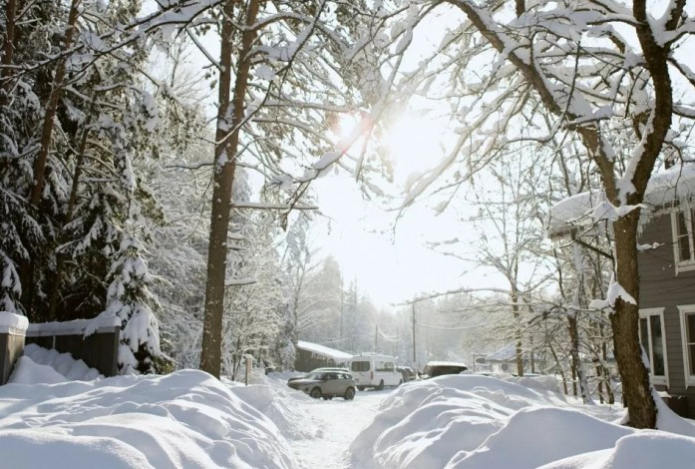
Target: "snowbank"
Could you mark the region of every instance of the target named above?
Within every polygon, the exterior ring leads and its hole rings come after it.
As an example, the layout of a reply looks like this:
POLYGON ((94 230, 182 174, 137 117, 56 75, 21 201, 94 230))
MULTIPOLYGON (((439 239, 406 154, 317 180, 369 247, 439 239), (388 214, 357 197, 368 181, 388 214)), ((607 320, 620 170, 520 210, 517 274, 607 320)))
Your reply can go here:
POLYGON ((35 384, 52 384, 65 382, 69 381, 64 376, 59 373, 50 366, 36 363, 29 356, 21 356, 18 360, 8 382, 15 384, 24 384, 28 385, 35 384))
MULTIPOLYGON (((70 353, 61 353, 54 349, 48 349, 32 344, 27 344, 24 349, 24 358, 29 358, 32 363, 22 360, 19 361, 12 376, 19 374, 27 375, 23 368, 32 368, 37 372, 39 366, 46 365, 63 377, 63 381, 68 380, 75 380, 88 381, 104 377, 102 376, 97 369, 91 368, 82 360, 75 360, 70 353)), ((59 381, 52 381, 44 379, 43 375, 39 373, 33 373, 34 381, 21 381, 22 384, 28 384, 53 383, 59 381)))
POLYGON ((663 432, 641 432, 618 439, 614 448, 581 455, 568 458, 542 466, 542 469, 624 469, 647 468, 688 468, 693 466, 695 459, 695 439, 663 432))
MULTIPOLYGON (((232 386, 230 391, 246 402, 271 420, 278 428, 281 434, 287 438, 296 439, 312 438, 317 436, 317 428, 306 424, 306 419, 301 407, 302 403, 314 401, 308 395, 294 391, 287 386, 287 380, 282 374, 273 374, 267 377, 261 374, 254 375, 254 386, 232 386)), ((297 372, 289 372, 290 375, 297 375, 297 372)))
POLYGON ((88 382, 81 381, 36 385, 10 384, 0 387, 0 452, 7 467, 32 467, 167 468, 290 468, 294 466, 289 445, 275 425, 255 407, 244 401, 244 397, 258 405, 264 400, 258 396, 242 396, 238 388, 231 390, 205 372, 183 370, 164 376, 123 376, 88 382))
MULTIPOLYGON (((664 467, 685 467, 677 461, 692 461, 695 439, 663 432, 642 432, 617 424, 617 409, 609 406, 585 406, 569 402, 560 394, 553 391, 555 384, 532 378, 520 379, 512 382, 493 377, 463 374, 436 378, 401 386, 383 401, 374 420, 357 438, 350 447, 352 467, 407 469, 440 467, 450 469, 516 469, 535 468, 547 464, 554 469, 594 468, 599 469, 625 469, 637 467, 657 467, 661 465, 643 465, 641 459, 628 460, 631 445, 639 445, 644 438, 651 451, 660 456, 651 456, 650 460, 675 461, 664 467), (533 385, 533 389, 518 383, 533 385)), ((679 418, 664 406, 660 406, 660 422, 667 422, 669 430, 693 436, 695 428, 689 421, 679 418)))

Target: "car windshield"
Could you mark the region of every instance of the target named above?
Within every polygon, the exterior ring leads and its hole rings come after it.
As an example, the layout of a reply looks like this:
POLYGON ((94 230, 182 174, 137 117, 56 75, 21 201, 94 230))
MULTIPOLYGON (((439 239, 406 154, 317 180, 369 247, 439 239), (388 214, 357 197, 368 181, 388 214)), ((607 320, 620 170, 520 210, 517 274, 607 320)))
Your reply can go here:
POLYGON ((311 372, 305 376, 305 379, 322 380, 324 377, 325 373, 321 372, 311 372))

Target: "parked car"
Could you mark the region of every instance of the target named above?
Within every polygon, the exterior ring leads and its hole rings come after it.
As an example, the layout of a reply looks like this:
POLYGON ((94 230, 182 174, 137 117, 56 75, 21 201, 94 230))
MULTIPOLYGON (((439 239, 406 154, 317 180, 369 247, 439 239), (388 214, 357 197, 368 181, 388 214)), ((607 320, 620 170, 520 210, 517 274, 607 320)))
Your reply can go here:
MULTIPOLYGON (((332 371, 347 373, 349 374, 349 369, 347 368, 335 367, 324 367, 320 368, 316 368, 309 373, 321 372, 325 372, 332 371)), ((298 376, 294 377, 293 377, 288 380, 288 382, 305 378, 306 374, 298 376)))
POLYGON ((382 389, 386 386, 398 386, 404 382, 404 377, 395 367, 395 358, 391 356, 372 353, 366 354, 367 353, 354 356, 350 364, 350 372, 354 378, 357 385, 357 389, 362 390, 366 388, 371 388, 382 389))
POLYGON ((468 368, 465 364, 458 362, 432 361, 427 363, 421 375, 421 378, 425 379, 443 375, 459 374, 460 373, 467 370, 468 368))
POLYGON ((395 370, 400 371, 403 377, 403 382, 407 382, 419 379, 418 378, 416 371, 410 367, 406 366, 397 366, 395 370))
POLYGON ((313 398, 323 398, 328 401, 334 397, 342 397, 346 400, 353 400, 356 392, 356 386, 355 381, 350 374, 340 371, 319 371, 317 372, 310 372, 306 376, 296 379, 291 379, 287 382, 290 388, 302 391, 308 394, 313 398))

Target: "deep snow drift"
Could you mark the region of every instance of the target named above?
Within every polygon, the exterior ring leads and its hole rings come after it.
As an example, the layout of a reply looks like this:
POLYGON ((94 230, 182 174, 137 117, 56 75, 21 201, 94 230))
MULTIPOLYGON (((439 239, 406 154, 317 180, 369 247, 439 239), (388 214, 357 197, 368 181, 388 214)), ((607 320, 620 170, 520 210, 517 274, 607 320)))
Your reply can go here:
POLYGON ((66 356, 31 347, 12 377, 18 383, 0 387, 0 450, 6 467, 191 468, 248 468, 461 469, 518 469, 542 467, 549 469, 579 469, 690 468, 695 457, 695 425, 660 406, 660 424, 669 431, 638 431, 617 425, 624 413, 620 406, 582 406, 561 395, 553 378, 502 379, 475 375, 446 376, 408 384, 391 391, 359 392, 354 401, 318 401, 285 386, 288 375, 265 376, 254 374, 248 387, 229 381, 220 382, 204 372, 185 370, 162 376, 135 376, 95 379, 91 381, 68 381, 66 376, 85 378, 95 373, 66 356), (347 460, 342 455, 349 448, 347 460))
POLYGON ((295 464, 287 441, 274 423, 253 405, 276 399, 261 392, 261 387, 227 387, 209 375, 200 371, 184 370, 164 376, 125 376, 86 382, 64 382, 53 384, 10 384, 0 387, 0 453, 7 467, 172 468, 294 468, 295 464))
MULTIPOLYGON (((691 438, 660 431, 639 431, 618 425, 622 411, 616 407, 570 404, 563 396, 548 389, 547 382, 532 390, 533 380, 523 380, 524 386, 492 377, 473 375, 454 375, 404 385, 383 401, 373 422, 351 445, 352 467, 405 469, 426 468, 469 469, 522 469, 544 466, 560 469, 588 468, 597 469, 625 469, 661 467, 691 467, 695 450, 695 425, 674 415, 663 415, 660 421, 670 426, 668 430, 689 434, 691 438), (633 450, 643 444, 647 449, 633 450), (650 457, 641 457, 648 450, 650 457)), ((662 414, 671 412, 664 406, 659 406, 662 414)))

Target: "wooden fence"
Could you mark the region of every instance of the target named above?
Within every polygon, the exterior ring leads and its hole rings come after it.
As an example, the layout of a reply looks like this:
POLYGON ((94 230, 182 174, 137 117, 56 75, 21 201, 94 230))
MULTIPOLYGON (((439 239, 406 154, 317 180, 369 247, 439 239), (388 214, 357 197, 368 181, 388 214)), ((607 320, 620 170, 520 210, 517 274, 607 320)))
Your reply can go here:
POLYGON ((80 320, 26 325, 26 318, 8 313, 0 313, 0 384, 7 383, 15 362, 22 355, 25 344, 32 343, 48 349, 54 349, 61 353, 70 353, 74 358, 83 360, 88 366, 96 369, 106 377, 118 375, 117 361, 120 336, 120 328, 116 321, 100 321, 93 334, 85 337, 85 332, 89 326, 93 324, 91 320, 80 320))

